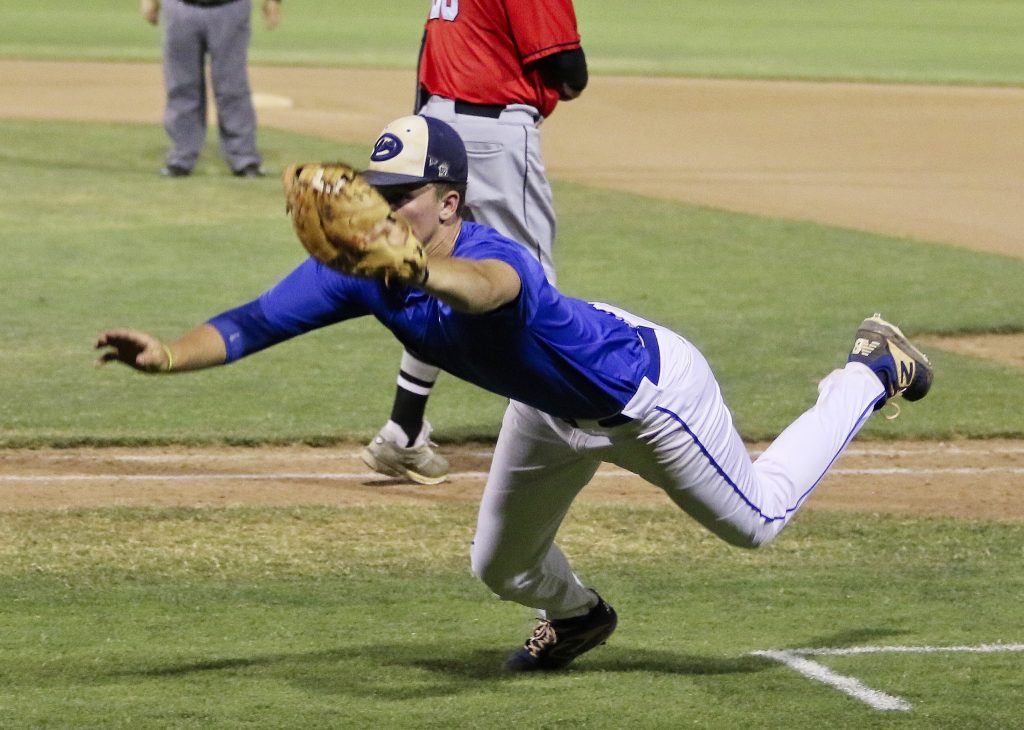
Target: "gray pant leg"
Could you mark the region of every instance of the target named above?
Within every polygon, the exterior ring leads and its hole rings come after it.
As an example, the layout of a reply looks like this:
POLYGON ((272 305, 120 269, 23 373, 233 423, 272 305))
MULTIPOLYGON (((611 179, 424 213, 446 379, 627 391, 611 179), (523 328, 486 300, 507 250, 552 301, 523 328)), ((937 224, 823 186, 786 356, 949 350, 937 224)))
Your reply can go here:
POLYGON ((511 402, 505 414, 479 510, 477 529, 471 549, 472 571, 500 598, 542 610, 549 619, 580 615, 593 600, 593 596, 574 573, 566 557, 553 540, 576 495, 591 480, 600 462, 596 456, 575 450, 551 426, 550 418, 523 404, 511 402))
POLYGON ((164 127, 172 145, 166 157, 166 164, 192 169, 204 145, 206 136, 206 89, 204 72, 205 40, 200 13, 209 11, 180 3, 180 0, 169 0, 162 5, 161 22, 164 26, 163 43, 163 65, 166 96, 164 127))
POLYGON ((212 15, 208 31, 212 88, 216 104, 221 154, 234 172, 253 164, 260 164, 261 159, 256 146, 256 132, 257 122, 252 100, 247 68, 247 57, 251 36, 251 0, 236 0, 223 6, 205 10, 212 15))
POLYGON ((507 112, 499 119, 457 117, 456 129, 464 136, 470 168, 470 178, 466 201, 477 220, 496 229, 526 247, 541 263, 550 282, 557 283, 552 250, 556 227, 552 192, 540 154, 540 132, 533 124, 531 115, 526 111, 517 113, 507 112), (491 134, 480 134, 490 126, 491 134))
POLYGON ((512 105, 497 119, 455 113, 453 101, 434 96, 421 109, 422 114, 440 119, 454 127, 465 143, 469 164, 469 183, 466 200, 475 219, 523 245, 543 265, 548 281, 556 282, 553 254, 556 225, 553 197, 541 156, 540 132, 535 123, 535 108, 524 105, 512 105))

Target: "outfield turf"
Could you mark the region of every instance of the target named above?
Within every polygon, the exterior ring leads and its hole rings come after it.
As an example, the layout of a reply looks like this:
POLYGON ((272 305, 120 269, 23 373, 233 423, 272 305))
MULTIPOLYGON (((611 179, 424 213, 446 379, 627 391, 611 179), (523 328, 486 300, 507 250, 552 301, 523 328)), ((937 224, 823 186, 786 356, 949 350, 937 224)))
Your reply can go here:
MULTIPOLYGON (((777 0, 759 4, 743 0, 647 0, 631 3, 614 0, 577 0, 576 5, 579 27, 593 72, 708 77, 826 79, 830 80, 1010 85, 1024 84, 1024 55, 1018 50, 1024 32, 1024 4, 1011 0, 777 0)), ((252 60, 258 64, 319 65, 414 68, 427 2, 390 1, 329 6, 314 3, 294 3, 282 8, 283 22, 274 32, 263 29, 258 13, 254 14, 252 60)), ((0 15, 5 21, 0 37, 0 57, 159 60, 159 31, 141 20, 135 4, 114 0, 96 0, 72 5, 65 0, 0 0, 0 15)))
MULTIPOLYGON (((389 405, 400 346, 370 318, 325 329, 218 371, 156 379, 117 367, 93 371, 91 342, 106 327, 136 326, 168 338, 263 291, 304 258, 282 208, 279 181, 270 178, 240 187, 210 152, 186 186, 154 176, 150 167, 163 133, 151 125, 0 122, 0 130, 15 151, 0 169, 0 183, 9 192, 0 203, 7 256, 0 283, 8 294, 0 331, 0 445, 326 441, 371 436, 389 405)), ((761 440, 778 432, 813 399, 818 378, 842 363, 856 323, 876 310, 897 317, 908 333, 1024 332, 1018 285, 1024 278, 1024 261, 803 223, 762 219, 571 185, 559 185, 561 288, 570 294, 617 304, 674 327, 702 348, 716 370, 744 437, 761 440), (865 269, 865 261, 894 262, 892 267, 865 269), (643 216, 622 216, 623 209, 643 210, 643 216), (626 240, 643 240, 644 246, 622 247, 626 240)), ((865 435, 881 437, 1021 436, 1024 431, 1024 373, 1018 367, 935 351, 938 386, 925 407, 897 423, 873 422, 865 435)), ((494 437, 503 407, 502 400, 451 378, 442 378, 430 407, 447 440, 494 437)), ((267 129, 265 153, 276 169, 290 160, 320 157, 326 142, 267 129)), ((364 151, 331 143, 333 153, 355 159, 364 151)))
POLYGON ((807 647, 979 645, 1019 640, 1024 526, 937 519, 803 514, 781 541, 757 553, 729 548, 672 509, 576 505, 562 533, 562 544, 584 578, 599 588, 620 612, 620 626, 607 645, 580 659, 571 673, 514 677, 500 672, 501 660, 532 628, 528 609, 494 600, 465 568, 473 521, 472 505, 405 507, 256 509, 118 509, 0 514, 0 584, 5 638, 0 653, 0 726, 14 727, 186 727, 489 728, 499 724, 527 728, 935 728, 1012 728, 1020 718, 1017 698, 1024 689, 1018 653, 879 654, 816 658, 826 667, 913 705, 910 712, 883 712, 751 652, 758 650, 807 647))

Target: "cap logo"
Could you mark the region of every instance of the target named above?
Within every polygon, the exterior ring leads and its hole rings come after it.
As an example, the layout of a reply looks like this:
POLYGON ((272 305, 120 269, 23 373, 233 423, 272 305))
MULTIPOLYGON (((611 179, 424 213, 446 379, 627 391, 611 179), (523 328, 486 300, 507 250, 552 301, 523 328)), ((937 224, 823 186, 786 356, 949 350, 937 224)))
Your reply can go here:
POLYGON ((404 146, 401 140, 395 135, 388 131, 380 136, 375 145, 373 152, 370 157, 371 161, 376 162, 383 162, 394 158, 401 154, 404 146))
POLYGON ((400 118, 390 123, 382 130, 373 147, 365 175, 372 186, 388 186, 420 184, 434 181, 467 182, 468 166, 464 143, 455 130, 443 121, 429 117, 415 115, 400 118))

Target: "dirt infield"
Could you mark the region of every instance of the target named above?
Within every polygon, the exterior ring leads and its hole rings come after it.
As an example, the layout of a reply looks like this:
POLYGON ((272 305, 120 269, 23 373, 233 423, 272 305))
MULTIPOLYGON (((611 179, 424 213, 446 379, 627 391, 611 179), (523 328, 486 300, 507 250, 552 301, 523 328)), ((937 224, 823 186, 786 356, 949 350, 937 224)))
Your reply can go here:
MULTIPOLYGON (((595 76, 580 100, 562 104, 544 125, 544 152, 551 177, 739 211, 794 218, 952 244, 1024 257, 1024 111, 1024 89, 741 81, 595 76)), ((261 124, 340 140, 372 142, 384 123, 412 107, 412 71, 253 67, 252 84, 261 124)), ((0 118, 161 122, 163 102, 161 69, 156 64, 0 60, 0 118)))
MULTIPOLYGON (((369 471, 357 457, 357 445, 330 448, 305 447, 24 450, 0 451, 0 510, 117 506, 358 505, 363 504, 473 502, 480 496, 491 453, 485 444, 447 449, 452 461, 452 477, 447 483, 427 488, 381 477, 369 471)), ((808 502, 808 509, 821 509, 935 515, 1015 521, 1024 519, 1024 446, 1016 441, 970 441, 855 445, 843 457, 808 502)), ((670 505, 664 493, 625 471, 605 466, 580 497, 591 502, 670 505)))
MULTIPOLYGON (((582 98, 562 106, 545 125, 545 153, 551 177, 732 210, 801 219, 1024 257, 1024 90, 625 78, 596 76, 582 98)), ((369 475, 355 457, 355 448, 174 449, 0 451, 0 509, 152 504, 336 504, 470 500, 478 496, 488 458, 486 446, 448 449, 456 475, 448 484, 429 488, 398 484, 369 475)), ((856 446, 810 500, 813 508, 925 513, 1016 520, 1024 518, 1024 447, 1018 441, 856 446)), ((252 78, 261 124, 340 140, 372 142, 383 123, 410 108, 413 83, 409 71, 253 68, 252 78)), ((160 122, 163 103, 161 71, 153 64, 0 60, 0 118, 160 122)), ((666 501, 666 496, 630 475, 606 469, 582 494, 587 500, 666 501)), ((1009 338, 936 344, 1020 364, 1021 339, 1009 338)))

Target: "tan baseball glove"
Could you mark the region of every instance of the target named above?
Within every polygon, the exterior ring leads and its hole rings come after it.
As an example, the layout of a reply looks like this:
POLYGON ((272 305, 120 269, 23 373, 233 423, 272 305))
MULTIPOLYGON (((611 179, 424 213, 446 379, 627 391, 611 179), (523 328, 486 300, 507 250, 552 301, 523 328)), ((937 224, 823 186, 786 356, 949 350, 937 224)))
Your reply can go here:
POLYGON ((403 218, 394 215, 385 199, 354 169, 344 163, 309 163, 288 166, 282 177, 286 198, 286 211, 290 214, 297 236, 310 254, 325 265, 351 275, 415 283, 421 283, 426 278, 426 259, 423 247, 403 218))

